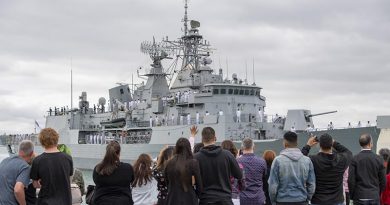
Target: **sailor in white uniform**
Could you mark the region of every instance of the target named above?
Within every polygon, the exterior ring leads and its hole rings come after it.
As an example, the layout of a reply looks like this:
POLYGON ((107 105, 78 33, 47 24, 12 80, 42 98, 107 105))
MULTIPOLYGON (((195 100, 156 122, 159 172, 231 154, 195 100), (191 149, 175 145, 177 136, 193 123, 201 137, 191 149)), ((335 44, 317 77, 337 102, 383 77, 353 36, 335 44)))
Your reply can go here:
POLYGON ((237 118, 237 122, 240 123, 241 121, 241 110, 238 108, 236 112, 237 118))
POLYGON ((362 127, 361 126, 361 121, 359 121, 357 125, 358 128, 362 127))
POLYGON ((200 124, 200 115, 198 111, 196 113, 196 124, 200 124))
POLYGON ((184 102, 188 103, 186 102, 188 102, 188 98, 189 96, 187 91, 185 91, 184 94, 184 102))
POLYGON ((351 122, 348 122, 348 128, 352 128, 351 122))
POLYGON ((310 125, 307 125, 306 132, 312 132, 313 130, 310 125))
POLYGON ((173 113, 171 116, 171 121, 172 125, 175 125, 175 115, 173 113))
POLYGON ((205 113, 205 116, 209 116, 210 114, 207 110, 205 113))
POLYGON ((176 103, 180 103, 180 100, 181 94, 179 90, 176 94, 176 100, 177 98, 176 103))
POLYGON ((134 109, 134 107, 135 101, 133 100, 131 100, 130 103, 131 108, 134 109))
POLYGON ((260 109, 259 107, 258 115, 259 113, 259 122, 263 122, 264 116, 264 112, 261 107, 260 109))
POLYGON ((296 130, 294 126, 292 126, 290 131, 292 132, 296 132, 296 130))
POLYGON ((153 119, 151 115, 149 121, 150 123, 150 127, 153 127, 153 119))
POLYGON ((159 118, 156 114, 155 121, 155 126, 158 126, 159 124, 159 118))
POLYGON ((184 119, 183 115, 180 115, 180 125, 183 125, 184 123, 184 119))
POLYGON ((224 114, 222 110, 219 111, 219 116, 222 116, 224 114))
POLYGON ((167 104, 167 97, 165 96, 163 97, 162 98, 163 106, 165 107, 167 104))
POLYGON ((331 121, 328 125, 328 130, 333 130, 334 128, 333 123, 331 121))
POLYGON ((187 124, 190 125, 191 125, 191 115, 189 113, 187 116, 187 124))

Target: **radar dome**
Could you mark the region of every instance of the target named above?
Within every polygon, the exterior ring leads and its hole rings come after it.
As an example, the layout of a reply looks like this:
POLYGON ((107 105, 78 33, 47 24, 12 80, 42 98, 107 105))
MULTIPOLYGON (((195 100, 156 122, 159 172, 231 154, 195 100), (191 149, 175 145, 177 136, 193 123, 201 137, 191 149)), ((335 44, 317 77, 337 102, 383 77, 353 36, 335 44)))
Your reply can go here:
POLYGON ((208 65, 212 63, 212 59, 207 57, 203 58, 203 63, 204 65, 208 65))
POLYGON ((104 97, 100 97, 98 101, 99 105, 105 105, 106 103, 106 99, 104 97))

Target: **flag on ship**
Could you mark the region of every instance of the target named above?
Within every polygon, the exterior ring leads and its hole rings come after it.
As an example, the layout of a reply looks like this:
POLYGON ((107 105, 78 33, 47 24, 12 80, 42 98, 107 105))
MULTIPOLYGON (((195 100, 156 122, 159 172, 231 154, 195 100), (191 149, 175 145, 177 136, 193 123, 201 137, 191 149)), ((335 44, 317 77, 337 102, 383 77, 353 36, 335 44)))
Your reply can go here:
POLYGON ((39 133, 41 129, 39 124, 35 119, 35 126, 34 131, 36 134, 38 130, 39 133))

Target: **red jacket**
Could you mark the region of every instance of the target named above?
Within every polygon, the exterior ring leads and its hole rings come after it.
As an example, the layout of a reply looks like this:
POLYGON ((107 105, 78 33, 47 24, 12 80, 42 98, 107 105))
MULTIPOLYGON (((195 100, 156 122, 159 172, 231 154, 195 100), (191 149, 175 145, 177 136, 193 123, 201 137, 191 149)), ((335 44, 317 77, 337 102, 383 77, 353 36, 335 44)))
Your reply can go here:
POLYGON ((385 189, 382 193, 381 195, 381 199, 382 205, 390 205, 390 174, 387 174, 386 179, 386 185, 385 189))

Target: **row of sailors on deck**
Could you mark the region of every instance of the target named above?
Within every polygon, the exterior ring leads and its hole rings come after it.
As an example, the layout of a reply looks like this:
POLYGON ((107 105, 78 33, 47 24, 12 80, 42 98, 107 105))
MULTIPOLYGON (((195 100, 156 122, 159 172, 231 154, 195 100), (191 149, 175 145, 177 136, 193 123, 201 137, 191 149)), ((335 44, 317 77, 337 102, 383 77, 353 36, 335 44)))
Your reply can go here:
MULTIPOLYGON (((334 125, 331 121, 328 125, 328 130, 332 130, 334 129, 334 125)), ((362 125, 361 121, 358 121, 357 126, 356 124, 356 128, 362 127, 362 125)), ((352 124, 350 123, 352 122, 348 122, 348 124, 347 128, 353 128, 352 124)), ((371 125, 370 121, 367 121, 366 127, 371 127, 371 125)))
MULTIPOLYGON (((149 118, 149 126, 151 127, 155 126, 168 125, 174 125, 178 124, 183 125, 185 124, 190 125, 192 124, 192 117, 190 113, 186 115, 187 116, 181 115, 179 117, 179 121, 177 121, 176 117, 173 113, 170 118, 169 120, 167 115, 165 115, 160 121, 160 117, 157 115, 153 118, 151 115, 149 118), (186 117, 186 124, 184 121, 184 117, 186 117)), ((202 118, 199 112, 197 111, 195 115, 195 124, 199 124, 203 122, 201 120, 202 118)), ((262 109, 260 108, 258 112, 258 120, 259 122, 263 122, 264 117, 264 113, 262 109)), ((241 122, 241 113, 242 111, 238 108, 236 112, 236 122, 239 123, 241 122)), ((224 113, 221 109, 218 113, 219 116, 223 116, 225 114, 224 113)), ((208 116, 211 114, 207 111, 206 110, 204 116, 208 116)))
POLYGON ((87 144, 105 144, 106 140, 106 136, 100 135, 86 135, 85 140, 87 144))
MULTIPOLYGON (((308 125, 306 129, 307 132, 317 131, 317 129, 309 125, 308 125)), ((327 127, 327 130, 332 130, 334 129, 334 125, 333 122, 330 122, 327 127)), ((358 121, 357 126, 356 124, 356 128, 358 128, 362 127, 361 121, 358 121)), ((350 123, 352 122, 348 122, 348 124, 347 128, 353 128, 352 124, 350 123)), ((370 121, 367 121, 366 127, 371 127, 371 125, 370 121)), ((295 132, 296 130, 294 126, 292 126, 291 130, 289 130, 295 132)))
POLYGON ((51 116, 54 114, 55 116, 60 115, 62 115, 67 114, 69 110, 68 106, 64 106, 60 108, 54 107, 54 111, 50 106, 48 113, 50 117, 51 116))

